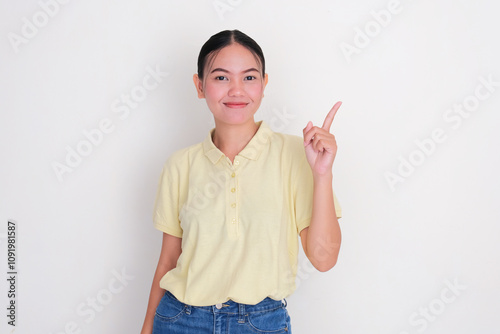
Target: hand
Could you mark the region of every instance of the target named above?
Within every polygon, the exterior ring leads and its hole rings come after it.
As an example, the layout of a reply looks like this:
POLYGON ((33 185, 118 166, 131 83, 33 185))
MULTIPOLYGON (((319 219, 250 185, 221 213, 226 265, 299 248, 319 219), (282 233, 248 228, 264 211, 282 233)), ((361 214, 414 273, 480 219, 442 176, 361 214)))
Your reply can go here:
POLYGON ((303 130, 305 151, 307 159, 310 165, 314 175, 326 175, 332 172, 333 163, 337 152, 337 145, 334 135, 330 133, 330 128, 336 113, 342 103, 340 101, 335 104, 327 115, 321 128, 313 125, 310 120, 307 125, 303 130))

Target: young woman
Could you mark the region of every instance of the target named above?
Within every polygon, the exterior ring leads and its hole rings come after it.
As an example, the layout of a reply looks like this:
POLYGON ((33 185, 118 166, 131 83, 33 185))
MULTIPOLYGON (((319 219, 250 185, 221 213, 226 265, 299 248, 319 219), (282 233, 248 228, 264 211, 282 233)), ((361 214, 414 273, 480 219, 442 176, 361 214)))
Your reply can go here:
POLYGON ((193 79, 199 98, 204 98, 215 120, 215 128, 210 130, 204 141, 173 153, 164 165, 155 202, 154 226, 163 232, 163 244, 151 291, 142 333, 291 333, 291 324, 285 300, 295 289, 299 234, 305 254, 314 267, 323 272, 332 268, 336 263, 341 241, 341 234, 339 225, 340 209, 332 189, 332 168, 337 148, 334 136, 329 131, 340 102, 336 103, 320 128, 308 122, 301 137, 273 132, 265 122, 253 120, 260 105, 268 79, 263 52, 255 41, 238 30, 226 31, 213 35, 203 46, 198 57, 198 72, 193 79))

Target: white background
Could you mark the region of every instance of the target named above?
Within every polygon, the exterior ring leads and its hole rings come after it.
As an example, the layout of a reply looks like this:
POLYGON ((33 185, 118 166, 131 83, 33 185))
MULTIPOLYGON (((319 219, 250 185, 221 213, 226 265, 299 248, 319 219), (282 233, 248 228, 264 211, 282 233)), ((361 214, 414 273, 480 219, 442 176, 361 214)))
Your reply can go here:
MULTIPOLYGON (((45 15, 39 1, 1 1, 0 8, 0 255, 1 268, 6 276, 6 228, 8 218, 18 222, 18 269, 16 333, 138 333, 141 328, 161 244, 161 233, 152 227, 152 212, 157 184, 164 161, 175 150, 203 140, 214 121, 203 99, 198 101, 192 80, 200 47, 212 34, 225 29, 240 29, 255 39, 265 52, 269 82, 263 104, 256 118, 272 122, 278 131, 299 135, 309 119, 320 125, 335 101, 343 101, 332 128, 339 147, 334 166, 334 188, 342 207, 343 244, 338 264, 327 273, 315 272, 301 253, 297 291, 287 299, 294 333, 394 333, 500 333, 497 318, 500 297, 499 150, 500 63, 498 4, 492 1, 372 1, 274 1, 220 0, 193 1, 73 0, 52 8, 52 16, 45 15), (67 152, 87 140, 83 132, 93 130, 106 118, 113 127, 59 180, 53 163, 66 164, 67 152), (149 68, 168 73, 124 119, 111 107, 125 94, 138 93, 149 68), (442 128, 442 142, 427 146, 425 155, 414 141, 429 141, 434 130, 442 128), (465 119, 449 109, 467 102, 472 110, 465 119), (399 168, 404 175, 391 187, 385 176, 398 174, 399 168), (416 163, 412 171, 399 165, 410 159, 416 163), (358 51, 349 55, 341 50, 348 44, 358 51), (114 277, 122 270, 127 277, 121 284, 114 277), (487 91, 480 78, 496 83, 487 91), (396 8, 388 17, 379 13, 389 7, 396 8), (363 38, 359 32, 367 28, 370 36, 363 38), (473 97, 477 88, 483 99, 473 97)), ((0 332, 11 333, 5 309, 2 305, 0 332)), ((7 304, 7 281, 0 279, 1 305, 7 304)))

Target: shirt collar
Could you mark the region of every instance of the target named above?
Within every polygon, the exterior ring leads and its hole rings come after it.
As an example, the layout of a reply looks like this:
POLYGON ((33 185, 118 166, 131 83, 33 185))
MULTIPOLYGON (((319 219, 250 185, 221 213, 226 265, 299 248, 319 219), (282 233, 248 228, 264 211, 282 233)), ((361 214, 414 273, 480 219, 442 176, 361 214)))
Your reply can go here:
MULTIPOLYGON (((255 123, 258 125, 258 130, 249 142, 245 147, 238 155, 246 158, 252 160, 257 160, 267 145, 271 136, 273 132, 266 122, 260 121, 255 123)), ((224 158, 224 153, 217 148, 213 142, 212 138, 215 128, 210 130, 203 143, 203 149, 205 154, 210 161, 215 165, 223 156, 224 158)))

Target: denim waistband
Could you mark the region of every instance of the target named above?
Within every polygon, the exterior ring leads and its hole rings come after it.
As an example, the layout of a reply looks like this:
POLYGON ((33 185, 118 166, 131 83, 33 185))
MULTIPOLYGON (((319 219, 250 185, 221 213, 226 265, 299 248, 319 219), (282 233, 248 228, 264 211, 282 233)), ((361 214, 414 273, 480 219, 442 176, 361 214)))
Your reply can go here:
POLYGON ((186 308, 186 312, 189 314, 192 308, 212 313, 238 314, 243 317, 245 314, 268 311, 282 307, 286 307, 287 303, 285 299, 281 300, 275 300, 271 298, 267 297, 260 302, 254 305, 238 303, 231 300, 226 302, 208 306, 194 306, 186 304, 181 302, 171 293, 167 289, 166 294, 179 303, 183 304, 186 308))

